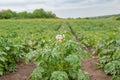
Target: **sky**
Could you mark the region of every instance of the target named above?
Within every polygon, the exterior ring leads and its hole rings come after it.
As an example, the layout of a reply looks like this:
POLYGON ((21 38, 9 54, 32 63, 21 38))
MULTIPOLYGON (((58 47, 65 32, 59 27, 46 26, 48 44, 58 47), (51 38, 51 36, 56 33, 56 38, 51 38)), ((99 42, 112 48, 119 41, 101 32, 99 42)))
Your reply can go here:
POLYGON ((10 9, 17 12, 26 11, 32 12, 33 10, 37 9, 42 8, 47 11, 51 11, 57 15, 58 17, 65 18, 72 17, 70 18, 74 17, 72 18, 81 17, 89 17, 105 15, 118 14, 120 13, 120 0, 0 0, 0 10, 6 9, 10 9))

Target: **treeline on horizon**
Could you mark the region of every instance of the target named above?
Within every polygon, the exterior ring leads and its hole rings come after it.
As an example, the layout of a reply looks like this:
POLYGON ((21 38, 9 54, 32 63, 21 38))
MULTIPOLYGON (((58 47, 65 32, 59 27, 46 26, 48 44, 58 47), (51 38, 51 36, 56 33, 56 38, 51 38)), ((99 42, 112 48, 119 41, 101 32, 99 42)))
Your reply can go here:
POLYGON ((45 11, 45 10, 41 8, 42 9, 36 9, 32 12, 22 11, 24 12, 16 12, 9 9, 5 10, 1 10, 0 13, 0 19, 27 19, 40 18, 57 18, 56 14, 52 13, 54 12, 49 11, 45 11))

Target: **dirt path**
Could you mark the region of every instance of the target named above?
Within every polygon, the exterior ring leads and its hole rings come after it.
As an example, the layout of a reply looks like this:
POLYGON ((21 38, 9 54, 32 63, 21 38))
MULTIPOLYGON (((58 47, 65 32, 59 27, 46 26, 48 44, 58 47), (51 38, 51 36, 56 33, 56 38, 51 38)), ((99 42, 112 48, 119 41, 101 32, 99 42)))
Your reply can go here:
MULTIPOLYGON (((84 58, 82 64, 82 70, 86 72, 88 72, 89 76, 90 76, 90 80, 111 80, 111 76, 110 75, 106 75, 104 71, 102 69, 98 69, 98 65, 97 67, 98 63, 98 62, 97 58, 84 58)), ((88 53, 92 55, 94 57, 96 57, 98 55, 96 51, 95 53, 92 49, 92 47, 87 47, 86 51, 88 51, 88 53)))
POLYGON ((90 80, 111 80, 111 76, 106 75, 103 70, 98 69, 97 65, 98 63, 97 59, 95 58, 84 58, 82 64, 82 70, 86 72, 88 72, 89 76, 90 76, 90 80))
POLYGON ((18 67, 18 68, 17 72, 9 73, 5 75, 0 77, 0 80, 29 80, 29 77, 35 67, 36 66, 32 63, 26 64, 23 62, 21 62, 18 67))

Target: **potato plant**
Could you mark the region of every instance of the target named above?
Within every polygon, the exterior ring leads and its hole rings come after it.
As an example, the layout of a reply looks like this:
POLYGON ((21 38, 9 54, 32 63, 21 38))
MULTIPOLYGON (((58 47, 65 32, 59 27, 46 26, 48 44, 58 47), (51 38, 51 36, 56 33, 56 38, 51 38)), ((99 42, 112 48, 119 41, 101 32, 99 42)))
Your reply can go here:
POLYGON ((97 48, 99 51, 98 50, 99 54, 99 63, 98 67, 104 69, 105 73, 108 74, 113 75, 113 79, 111 80, 119 80, 120 78, 119 74, 120 76, 120 40, 119 39, 117 40, 106 39, 108 40, 104 40, 101 42, 100 43, 97 48))
POLYGON ((40 79, 45 80, 71 80, 69 79, 74 80, 89 80, 89 78, 87 74, 87 73, 82 72, 81 69, 81 64, 83 57, 87 57, 88 56, 87 52, 81 50, 80 44, 73 40, 63 40, 62 42, 60 41, 61 42, 55 41, 46 41, 45 39, 44 46, 44 47, 39 44, 39 49, 35 51, 31 52, 26 55, 26 61, 29 62, 29 60, 33 59, 33 60, 36 65, 36 67, 31 75, 30 79, 32 80, 36 80, 40 79), (81 76, 82 75, 84 76, 81 76))

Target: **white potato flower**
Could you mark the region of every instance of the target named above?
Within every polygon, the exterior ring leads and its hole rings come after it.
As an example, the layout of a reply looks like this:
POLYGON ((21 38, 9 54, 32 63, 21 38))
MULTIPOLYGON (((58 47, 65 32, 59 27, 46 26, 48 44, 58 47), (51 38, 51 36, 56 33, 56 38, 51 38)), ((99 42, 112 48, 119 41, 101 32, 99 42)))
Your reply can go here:
POLYGON ((28 41, 28 45, 31 46, 33 45, 33 43, 30 39, 30 41, 28 41))
POLYGON ((64 33, 63 35, 56 35, 56 39, 58 42, 62 42, 62 41, 65 37, 64 33))

